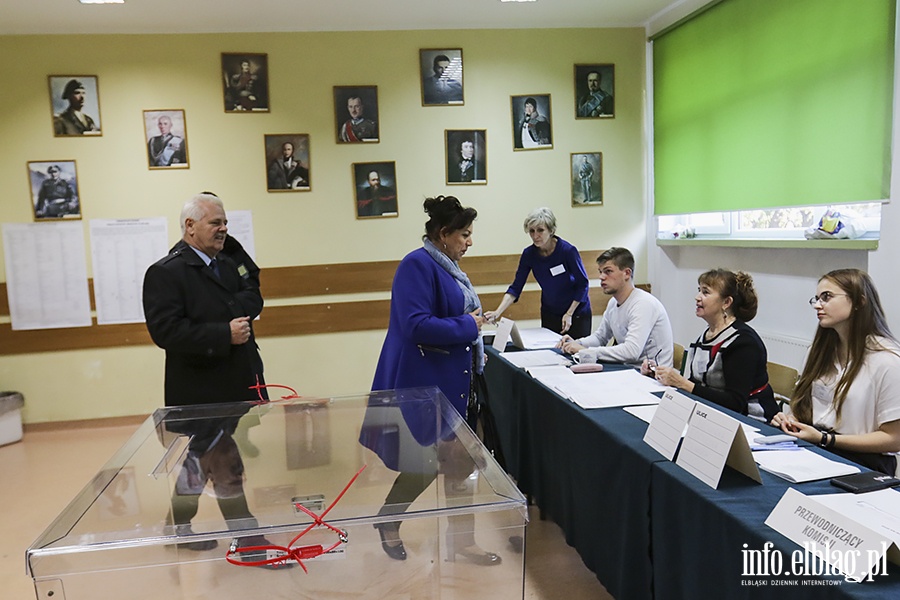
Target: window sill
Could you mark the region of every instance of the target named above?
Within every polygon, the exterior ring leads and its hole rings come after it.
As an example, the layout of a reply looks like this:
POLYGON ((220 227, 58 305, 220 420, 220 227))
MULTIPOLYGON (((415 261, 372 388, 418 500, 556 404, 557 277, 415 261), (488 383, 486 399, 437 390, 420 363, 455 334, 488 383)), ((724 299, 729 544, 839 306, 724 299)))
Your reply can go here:
POLYGON ((697 237, 688 239, 656 239, 657 246, 697 246, 720 247, 767 248, 800 249, 809 249, 864 250, 877 250, 879 239, 866 237, 850 240, 821 240, 762 238, 733 238, 697 237))

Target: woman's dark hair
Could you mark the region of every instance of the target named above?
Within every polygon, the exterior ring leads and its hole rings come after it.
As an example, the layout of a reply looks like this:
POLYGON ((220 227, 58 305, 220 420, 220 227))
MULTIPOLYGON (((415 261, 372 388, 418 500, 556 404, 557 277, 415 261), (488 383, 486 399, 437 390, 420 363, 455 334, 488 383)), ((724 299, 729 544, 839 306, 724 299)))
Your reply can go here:
POLYGON ((458 199, 453 196, 439 196, 432 198, 427 198, 423 203, 424 211, 430 216, 425 225, 426 237, 434 241, 439 238, 441 232, 451 233, 468 227, 477 217, 477 211, 470 207, 463 207, 458 199))
POLYGON ((758 298, 754 288, 752 278, 748 273, 741 271, 734 272, 724 269, 718 268, 707 271, 699 276, 698 283, 702 285, 706 285, 715 290, 723 298, 732 297, 731 309, 734 316, 741 321, 748 322, 755 318, 758 308, 758 298))
MULTIPOLYGON (((878 293, 869 275, 860 269, 835 269, 821 277, 819 281, 828 280, 835 284, 847 295, 852 307, 849 322, 847 345, 846 368, 835 386, 833 402, 837 421, 840 422, 842 406, 851 385, 864 364, 866 352, 887 350, 875 336, 893 340, 878 293)), ((809 354, 791 400, 791 410, 801 422, 812 424, 812 402, 811 395, 813 383, 818 379, 836 372, 835 365, 841 361, 839 354, 840 340, 837 332, 831 328, 818 327, 810 349, 809 354)))

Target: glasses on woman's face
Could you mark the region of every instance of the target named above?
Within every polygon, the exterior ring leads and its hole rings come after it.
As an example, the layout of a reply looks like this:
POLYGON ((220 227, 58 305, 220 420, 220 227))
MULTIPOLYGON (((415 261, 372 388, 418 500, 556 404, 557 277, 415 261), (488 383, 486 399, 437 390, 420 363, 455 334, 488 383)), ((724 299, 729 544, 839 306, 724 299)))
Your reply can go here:
POLYGON ((814 306, 818 303, 824 305, 826 304, 835 297, 839 296, 843 296, 847 297, 849 294, 838 294, 826 291, 821 294, 811 297, 809 301, 810 306, 814 306))

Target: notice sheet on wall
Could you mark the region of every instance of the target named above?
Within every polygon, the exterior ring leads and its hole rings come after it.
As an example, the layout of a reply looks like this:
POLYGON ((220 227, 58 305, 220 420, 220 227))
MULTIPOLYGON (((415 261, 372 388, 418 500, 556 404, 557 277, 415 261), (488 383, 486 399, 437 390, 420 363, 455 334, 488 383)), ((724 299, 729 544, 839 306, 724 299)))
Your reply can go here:
POLYGON ((94 286, 94 294, 98 324, 140 323, 144 321, 142 301, 142 287, 144 275, 148 267, 168 254, 169 245, 168 240, 167 221, 163 216, 154 218, 111 220, 94 219, 90 221, 91 250, 94 286))
POLYGON ((227 211, 228 227, 228 234, 240 242, 247 254, 256 262, 255 241, 252 224, 252 212, 248 210, 235 210, 233 211, 227 211))
POLYGON ((50 223, 4 223, 2 228, 7 282, 7 290, 12 330, 25 330, 91 326, 91 317, 83 227, 81 222, 54 222, 50 223))

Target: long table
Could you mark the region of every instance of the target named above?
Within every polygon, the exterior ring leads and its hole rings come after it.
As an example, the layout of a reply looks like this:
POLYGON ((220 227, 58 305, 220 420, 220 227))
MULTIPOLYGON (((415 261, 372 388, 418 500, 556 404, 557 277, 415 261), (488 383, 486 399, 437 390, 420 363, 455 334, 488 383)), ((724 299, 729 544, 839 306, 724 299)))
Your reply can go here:
MULTIPOLYGON (((485 368, 489 406, 494 416, 507 470, 547 517, 560 525, 567 539, 610 593, 619 600, 635 598, 678 599, 711 597, 754 598, 788 597, 793 598, 900 598, 900 569, 891 563, 888 576, 876 577, 874 583, 845 583, 838 577, 817 579, 816 585, 776 586, 769 577, 766 585, 749 585, 765 578, 742 577, 742 549, 761 549, 768 540, 787 557, 799 547, 762 523, 790 484, 782 479, 762 471, 763 486, 726 467, 719 489, 712 489, 660 455, 641 440, 648 425, 619 408, 585 410, 542 385, 523 370, 500 358, 496 351, 488 347, 489 359, 485 368)), ((793 485, 805 495, 832 493, 838 490, 825 481, 793 485)), ((721 408, 745 422, 750 420, 721 408)))

